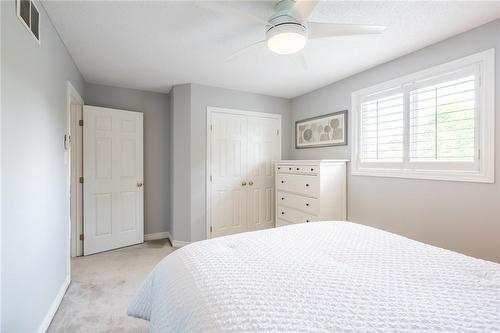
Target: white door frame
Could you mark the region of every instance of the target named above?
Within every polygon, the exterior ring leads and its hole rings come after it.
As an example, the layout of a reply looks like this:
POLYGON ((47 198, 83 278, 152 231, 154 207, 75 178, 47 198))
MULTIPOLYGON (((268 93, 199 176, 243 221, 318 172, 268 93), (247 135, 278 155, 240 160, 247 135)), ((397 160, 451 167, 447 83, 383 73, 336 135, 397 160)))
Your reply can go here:
POLYGON ((282 116, 278 114, 250 111, 217 107, 207 106, 206 127, 206 139, 207 144, 206 153, 206 210, 206 238, 209 239, 211 238, 210 228, 211 224, 211 142, 211 125, 212 113, 222 113, 234 115, 242 115, 278 119, 279 121, 279 147, 280 157, 281 159, 282 147, 282 116))
MULTIPOLYGON (((67 132, 66 143, 67 147, 66 152, 66 158, 68 169, 68 185, 69 207, 69 228, 68 251, 68 269, 70 269, 70 261, 72 256, 78 255, 78 247, 81 251, 81 243, 79 247, 78 239, 75 235, 77 231, 77 220, 72 218, 72 206, 76 204, 75 198, 72 198, 71 193, 71 186, 74 181, 75 175, 72 174, 72 165, 76 162, 72 160, 71 141, 71 137, 74 133, 71 132, 71 127, 72 118, 71 107, 73 100, 83 106, 84 103, 82 98, 78 92, 71 83, 70 81, 67 81, 67 132)), ((78 152, 82 154, 82 151, 78 152)))

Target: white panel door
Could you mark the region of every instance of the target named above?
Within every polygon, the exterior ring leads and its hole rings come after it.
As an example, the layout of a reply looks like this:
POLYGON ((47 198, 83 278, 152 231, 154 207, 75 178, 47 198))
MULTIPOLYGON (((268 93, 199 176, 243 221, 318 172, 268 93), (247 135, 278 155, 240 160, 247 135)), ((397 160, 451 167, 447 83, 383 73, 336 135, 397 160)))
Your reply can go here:
POLYGON ((279 132, 280 126, 280 119, 248 116, 248 171, 247 175, 248 207, 247 230, 256 230, 275 226, 274 225, 274 162, 281 158, 281 144, 279 132))
POLYGON ((84 208, 84 255, 91 254, 143 242, 144 234, 143 218, 144 214, 143 191, 143 114, 139 112, 134 112, 89 106, 84 106, 83 115, 84 124, 83 128, 84 208))
POLYGON ((211 230, 210 237, 215 237, 247 231, 274 227, 274 172, 273 161, 281 159, 281 139, 280 132, 281 122, 280 118, 254 115, 240 112, 231 113, 232 112, 211 112, 210 122, 211 126, 210 139, 209 169, 211 173, 209 208, 211 230))
POLYGON ((212 118, 211 159, 212 182, 211 185, 211 206, 212 236, 221 236, 246 231, 247 207, 247 196, 245 184, 247 171, 246 169, 247 159, 247 120, 244 116, 219 113, 213 113, 212 118))

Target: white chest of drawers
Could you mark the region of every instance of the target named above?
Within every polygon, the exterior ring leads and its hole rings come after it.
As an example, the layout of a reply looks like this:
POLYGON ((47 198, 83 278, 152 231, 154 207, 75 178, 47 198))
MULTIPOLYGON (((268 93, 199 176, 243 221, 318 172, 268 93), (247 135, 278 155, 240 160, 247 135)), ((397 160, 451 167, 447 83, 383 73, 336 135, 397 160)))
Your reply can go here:
POLYGON ((337 220, 346 220, 346 168, 347 160, 284 160, 276 163, 275 167, 276 195, 276 226, 280 226, 298 223, 304 223, 316 221, 337 220))

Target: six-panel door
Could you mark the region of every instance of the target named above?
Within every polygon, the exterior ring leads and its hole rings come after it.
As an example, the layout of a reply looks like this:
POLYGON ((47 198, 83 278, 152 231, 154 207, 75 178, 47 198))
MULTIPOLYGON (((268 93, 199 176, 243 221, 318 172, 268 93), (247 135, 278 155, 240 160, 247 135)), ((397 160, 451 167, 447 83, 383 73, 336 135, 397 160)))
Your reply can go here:
POLYGON ((211 237, 222 236, 252 230, 274 227, 274 171, 273 162, 280 159, 281 155, 280 146, 281 138, 279 133, 280 125, 280 120, 275 118, 218 112, 211 112, 211 143, 209 160, 212 179, 210 183, 210 205, 211 237))
POLYGON ((247 161, 248 124, 246 118, 241 116, 221 113, 212 113, 211 146, 211 173, 212 177, 211 188, 211 210, 212 232, 212 236, 221 236, 246 231, 247 221, 247 196, 246 187, 247 161))
POLYGON ((84 106, 83 116, 84 156, 84 251, 85 255, 143 242, 143 218, 144 214, 143 193, 143 114, 139 112, 134 112, 89 106, 84 106))
POLYGON ((280 136, 278 130, 280 127, 279 120, 275 118, 255 117, 247 117, 248 127, 248 164, 247 177, 248 209, 247 230, 256 230, 266 228, 274 227, 274 162, 280 159, 281 154, 280 149, 280 136))

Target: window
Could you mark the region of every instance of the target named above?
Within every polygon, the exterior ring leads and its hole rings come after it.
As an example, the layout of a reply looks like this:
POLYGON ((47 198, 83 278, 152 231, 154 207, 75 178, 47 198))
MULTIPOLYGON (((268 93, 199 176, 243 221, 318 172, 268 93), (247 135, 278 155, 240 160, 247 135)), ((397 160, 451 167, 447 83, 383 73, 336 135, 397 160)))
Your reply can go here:
POLYGON ((451 180, 486 182, 494 182, 494 49, 480 53, 352 93, 352 126, 353 130, 352 165, 352 175, 359 175, 451 180))
POLYGON ((39 42, 40 40, 39 32, 39 28, 40 22, 39 12, 36 6, 33 1, 29 0, 17 0, 17 15, 23 24, 30 32, 33 37, 39 42))

